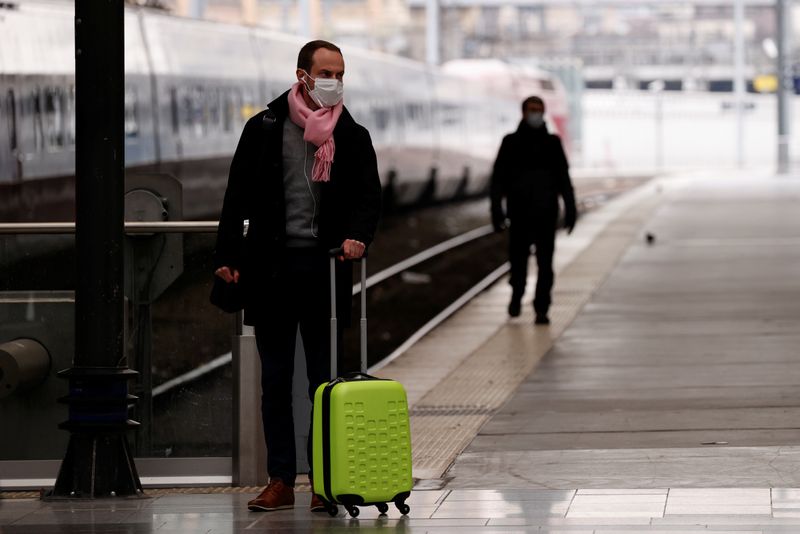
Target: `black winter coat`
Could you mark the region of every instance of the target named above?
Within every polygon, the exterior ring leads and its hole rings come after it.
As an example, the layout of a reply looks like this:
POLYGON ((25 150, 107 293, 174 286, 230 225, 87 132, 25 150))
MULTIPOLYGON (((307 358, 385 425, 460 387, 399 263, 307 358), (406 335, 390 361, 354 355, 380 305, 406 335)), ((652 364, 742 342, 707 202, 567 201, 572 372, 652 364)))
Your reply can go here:
POLYGON ((573 188, 569 176, 567 160, 559 137, 548 132, 545 126, 535 129, 522 121, 517 131, 506 136, 503 140, 495 162, 490 187, 492 220, 497 228, 507 217, 515 224, 526 226, 556 224, 558 213, 558 197, 562 196, 565 207, 565 221, 567 226, 574 223, 576 209, 573 188), (502 198, 506 199, 507 213, 503 211, 502 198))
MULTIPOLYGON (((282 161, 284 123, 289 113, 287 91, 246 123, 232 161, 219 226, 213 263, 215 268, 226 266, 240 270, 240 283, 245 294, 245 322, 250 325, 281 311, 273 304, 277 278, 285 245, 285 203, 282 161), (247 236, 243 237, 243 220, 250 220, 247 236)), ((325 248, 337 248, 347 239, 355 239, 369 245, 373 240, 381 210, 381 189, 375 152, 368 131, 356 123, 345 107, 334 130, 335 152, 330 181, 320 184, 319 238, 325 248)), ((350 318, 352 278, 352 262, 339 263, 337 278, 337 306, 340 317, 346 322, 350 318)))

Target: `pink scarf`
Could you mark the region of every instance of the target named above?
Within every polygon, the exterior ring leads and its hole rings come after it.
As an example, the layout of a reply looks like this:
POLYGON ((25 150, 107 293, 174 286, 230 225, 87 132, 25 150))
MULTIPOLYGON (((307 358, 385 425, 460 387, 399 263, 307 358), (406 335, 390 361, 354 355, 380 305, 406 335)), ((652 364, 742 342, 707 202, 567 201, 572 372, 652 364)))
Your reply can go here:
POLYGON ((343 110, 343 101, 330 108, 322 108, 315 110, 310 109, 303 98, 301 85, 298 81, 292 87, 288 98, 290 119, 298 126, 304 130, 304 140, 313 143, 318 148, 314 155, 315 160, 312 172, 312 182, 328 182, 335 152, 335 145, 333 135, 333 131, 343 110))

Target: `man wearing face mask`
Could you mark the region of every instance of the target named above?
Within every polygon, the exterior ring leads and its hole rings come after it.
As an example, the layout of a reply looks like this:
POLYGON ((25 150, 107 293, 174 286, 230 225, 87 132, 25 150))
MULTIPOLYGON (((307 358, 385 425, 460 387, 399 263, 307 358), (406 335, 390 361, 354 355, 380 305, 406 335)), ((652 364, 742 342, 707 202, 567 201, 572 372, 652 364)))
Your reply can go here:
MULTIPOLYGON (((311 41, 299 51, 295 84, 246 123, 232 162, 220 220, 214 260, 215 274, 230 284, 241 284, 246 324, 253 325, 261 361, 262 415, 268 457, 269 484, 247 507, 254 511, 269 511, 293 507, 296 471, 295 436, 292 406, 292 390, 296 334, 298 326, 302 337, 311 399, 317 386, 330 378, 330 298, 328 250, 340 247, 344 250, 337 265, 337 301, 340 326, 350 320, 352 261, 361 257, 372 240, 380 214, 381 192, 375 153, 368 131, 356 123, 343 104, 344 60, 340 49, 327 41, 311 41), (243 236, 243 221, 249 220, 247 235, 243 236)), ((321 500, 312 498, 311 511, 325 510, 321 500)), ((311 462, 311 437, 309 428, 308 458, 311 462)))
POLYGON ((548 132, 544 119, 545 105, 541 98, 532 95, 522 103, 523 117, 516 132, 507 135, 503 140, 495 163, 491 180, 491 215, 495 231, 502 231, 506 226, 506 219, 510 219, 509 251, 511 267, 510 284, 512 288, 512 297, 507 310, 512 318, 521 314, 521 302, 525 291, 531 245, 535 246, 538 274, 533 304, 536 324, 549 324, 548 314, 554 277, 552 265, 559 208, 559 196, 563 199, 565 209, 564 224, 569 234, 573 230, 577 215, 573 189, 568 170, 568 163, 559 137, 548 132), (502 208, 505 197, 506 211, 502 208))

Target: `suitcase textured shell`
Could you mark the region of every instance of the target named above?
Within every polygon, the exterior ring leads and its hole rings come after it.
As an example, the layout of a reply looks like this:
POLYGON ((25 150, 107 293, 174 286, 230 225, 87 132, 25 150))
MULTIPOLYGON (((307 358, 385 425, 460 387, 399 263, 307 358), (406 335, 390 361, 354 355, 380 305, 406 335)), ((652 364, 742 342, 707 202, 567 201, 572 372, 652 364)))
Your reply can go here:
POLYGON ((324 425, 324 392, 327 384, 323 384, 315 391, 313 438, 314 493, 330 500, 326 487, 327 477, 331 478, 329 490, 334 502, 357 505, 391 502, 400 494, 410 492, 412 487, 410 430, 406 393, 402 385, 393 380, 360 379, 337 382, 330 390, 329 406, 330 424, 324 425), (326 467, 324 433, 327 427, 329 431, 330 464, 326 467))

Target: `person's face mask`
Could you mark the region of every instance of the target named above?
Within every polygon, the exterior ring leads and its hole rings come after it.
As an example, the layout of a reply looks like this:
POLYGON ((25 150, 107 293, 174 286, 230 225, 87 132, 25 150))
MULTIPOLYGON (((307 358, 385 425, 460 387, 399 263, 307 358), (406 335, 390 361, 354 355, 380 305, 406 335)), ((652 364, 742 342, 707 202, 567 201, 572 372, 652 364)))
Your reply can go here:
POLYGON ((545 121, 544 120, 544 113, 540 112, 533 112, 527 114, 525 118, 528 125, 533 128, 539 128, 543 126, 545 121))
MULTIPOLYGON (((314 90, 308 90, 309 97, 320 107, 332 107, 338 104, 343 99, 343 85, 342 81, 334 78, 313 78, 306 72, 306 76, 310 79, 314 81, 314 90)), ((306 88, 308 89, 308 84, 306 81, 306 88)))

